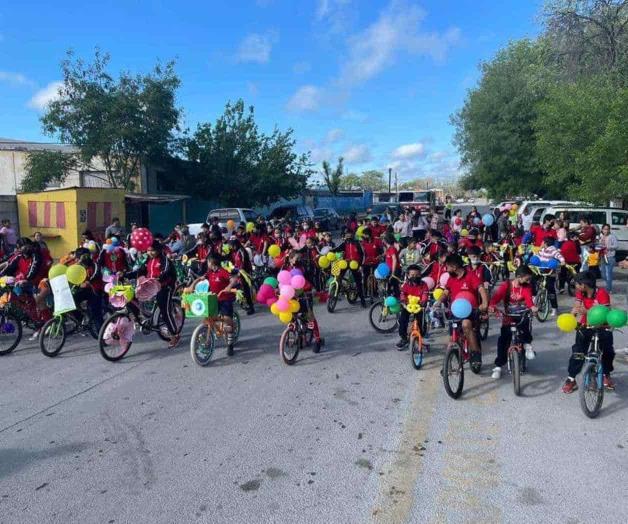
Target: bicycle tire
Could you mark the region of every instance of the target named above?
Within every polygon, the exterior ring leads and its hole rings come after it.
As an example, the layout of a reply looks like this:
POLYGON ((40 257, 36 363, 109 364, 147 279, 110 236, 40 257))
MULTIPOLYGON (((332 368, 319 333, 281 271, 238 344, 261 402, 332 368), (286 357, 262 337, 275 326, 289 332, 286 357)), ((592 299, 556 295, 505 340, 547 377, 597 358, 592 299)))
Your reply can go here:
POLYGON ((410 339, 411 359, 413 367, 417 370, 421 369, 423 363, 424 355, 422 339, 419 335, 418 337, 413 335, 410 339))
POLYGON ((282 334, 280 339, 279 348, 280 355, 284 363, 288 365, 292 365, 296 362, 300 348, 300 336, 293 325, 289 325, 282 334))
POLYGON ((372 327, 379 333, 385 334, 394 332, 398 327, 398 315, 384 312, 389 310, 384 305, 381 300, 374 303, 369 310, 369 321, 372 327), (382 318, 386 319, 390 318, 394 318, 394 323, 393 323, 387 327, 383 328, 381 322, 382 318))
POLYGON ((356 284, 352 282, 353 283, 349 284, 345 291, 345 295, 349 304, 353 305, 353 304, 357 303, 358 299, 359 299, 359 295, 356 284))
POLYGON ((338 285, 331 284, 329 294, 326 306, 329 313, 334 313, 338 300, 338 285))
POLYGON ((129 314, 124 311, 119 311, 110 316, 103 324, 101 327, 98 338, 99 350, 103 359, 113 362, 118 361, 124 357, 130 348, 133 342, 131 341, 124 347, 118 343, 118 339, 114 339, 116 345, 120 348, 118 352, 114 352, 109 348, 113 348, 114 344, 108 345, 105 341, 104 337, 107 327, 121 318, 127 318, 131 323, 132 320, 129 314))
POLYGON ((511 372, 513 381, 513 389, 516 396, 521 396, 521 360, 522 356, 520 352, 515 348, 511 348, 509 351, 509 356, 511 368, 511 372))
POLYGON ((22 324, 17 318, 3 312, 0 315, 0 356, 9 354, 18 346, 22 338, 23 331, 22 324), (8 345, 5 348, 5 339, 8 345))
POLYGON ((216 343, 216 336, 214 330, 209 326, 204 323, 200 323, 194 330, 190 342, 190 351, 192 359, 196 364, 202 367, 209 365, 215 349, 216 343))
POLYGON ((546 289, 543 289, 541 293, 538 297, 537 306, 538 310, 537 317, 540 322, 544 322, 548 319, 550 311, 550 307, 548 293, 546 289))
POLYGON ((65 319, 62 314, 61 316, 51 318, 41 328, 38 339, 41 352, 48 357, 56 357, 64 346, 66 339, 65 319))
POLYGON ((598 364, 594 362, 587 362, 584 367, 582 374, 582 383, 580 389, 580 401, 581 409, 588 418, 594 418, 598 416, 602 406, 604 394, 604 386, 602 382, 601 371, 598 371, 598 364))
POLYGON ((462 393, 464 382, 464 367, 461 355, 461 350, 458 344, 450 344, 446 351, 443 363, 443 367, 441 372, 445 389, 448 395, 453 399, 459 399, 462 393), (450 380, 451 374, 457 374, 459 378, 456 387, 452 387, 450 380))
POLYGON ((232 340, 232 344, 236 344, 239 338, 241 330, 241 321, 239 313, 236 311, 234 311, 233 318, 232 317, 233 325, 232 340))

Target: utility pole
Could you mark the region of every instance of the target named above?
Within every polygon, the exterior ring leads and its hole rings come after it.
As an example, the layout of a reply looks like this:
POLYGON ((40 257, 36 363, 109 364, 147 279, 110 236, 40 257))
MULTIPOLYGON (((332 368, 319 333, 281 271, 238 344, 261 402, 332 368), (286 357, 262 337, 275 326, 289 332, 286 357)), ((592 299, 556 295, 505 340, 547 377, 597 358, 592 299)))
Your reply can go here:
POLYGON ((398 174, 399 173, 395 172, 395 182, 396 198, 397 200, 395 201, 399 202, 399 195, 398 178, 398 174))
POLYGON ((388 172, 389 175, 388 180, 388 190, 389 200, 390 202, 391 192, 391 180, 392 168, 389 167, 388 172))

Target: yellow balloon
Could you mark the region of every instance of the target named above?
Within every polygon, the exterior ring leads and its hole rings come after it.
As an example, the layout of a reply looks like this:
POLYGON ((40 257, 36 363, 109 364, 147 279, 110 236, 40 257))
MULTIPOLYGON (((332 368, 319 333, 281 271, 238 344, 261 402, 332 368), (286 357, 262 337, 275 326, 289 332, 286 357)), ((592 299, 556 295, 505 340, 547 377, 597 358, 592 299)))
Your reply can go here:
POLYGON ((270 308, 271 313, 277 316, 280 313, 278 309, 277 308, 276 303, 273 303, 270 308))
POLYGON ((286 324, 290 322, 291 322, 293 315, 290 311, 286 312, 283 312, 279 314, 279 318, 282 323, 286 324))
POLYGON ((330 266, 331 263, 329 259, 325 256, 321 256, 318 262, 320 267, 324 269, 330 266))
POLYGON ((359 263, 356 261, 354 260, 350 262, 349 267, 353 270, 357 270, 359 267, 359 263))
POLYGON ((252 222, 247 222, 246 227, 246 231, 250 233, 251 232, 252 232, 255 227, 255 224, 252 222))
POLYGON ((335 253, 331 252, 326 255, 327 260, 331 262, 337 259, 335 253))
POLYGON ((467 229, 462 229, 460 233, 461 238, 462 237, 464 237, 468 236, 469 233, 467 229))
POLYGON ((577 328, 578 323, 576 318, 573 314, 569 313, 565 313, 558 316, 557 321, 557 325, 560 330, 567 333, 572 332, 577 328))
POLYGON ((356 238, 359 240, 363 239, 362 238, 365 227, 366 226, 359 226, 356 231, 356 238))
POLYGON ((300 309, 300 305, 298 301, 293 299, 289 301, 290 311, 292 313, 297 313, 300 309))
POLYGON ((347 261, 345 260, 340 260, 338 263, 339 268, 342 270, 343 270, 347 269, 348 265, 347 261))
POLYGON ((48 276, 51 279, 64 274, 66 273, 68 268, 65 265, 61 264, 55 264, 50 268, 48 276))
POLYGON ((268 249, 268 253, 271 257, 275 258, 279 256, 281 254, 281 250, 279 246, 275 244, 272 244, 268 249))
POLYGON ((87 273, 85 268, 79 264, 75 264, 67 268, 66 275, 69 283, 76 285, 79 285, 84 282, 87 277, 87 273))
POLYGON ((443 289, 438 288, 433 291, 433 293, 434 299, 438 301, 439 300, 441 299, 444 293, 443 289))

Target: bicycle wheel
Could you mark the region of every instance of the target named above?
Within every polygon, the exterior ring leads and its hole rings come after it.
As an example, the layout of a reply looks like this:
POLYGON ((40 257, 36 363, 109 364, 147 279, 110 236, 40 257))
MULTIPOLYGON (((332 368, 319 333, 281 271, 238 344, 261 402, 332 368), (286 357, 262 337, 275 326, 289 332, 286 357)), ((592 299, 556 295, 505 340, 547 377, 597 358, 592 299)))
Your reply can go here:
POLYGON ((479 327, 480 333, 480 338, 483 342, 484 341, 488 338, 489 328, 489 320, 487 317, 485 320, 481 320, 480 323, 479 327))
POLYGON ((213 355, 216 343, 216 338, 214 330, 205 323, 201 323, 193 331, 190 343, 190 350, 192 359, 198 366, 207 366, 210 362, 213 355))
POLYGON ((441 372, 443 379, 445 389, 448 395, 454 399, 458 399, 461 395, 463 389, 464 379, 464 371, 463 362, 461 358, 461 350, 458 344, 450 344, 447 349, 444 359, 442 372, 441 372))
POLYGON ((333 283, 330 287, 329 294, 327 302, 327 309, 329 313, 333 313, 336 307, 338 299, 338 283, 333 283))
POLYGON ((373 328, 380 333, 393 333, 398 327, 398 315, 391 313, 388 307, 384 306, 384 302, 380 300, 374 303, 369 310, 369 320, 373 328))
POLYGON ((359 297, 359 295, 356 284, 352 280, 352 282, 348 284, 345 293, 348 303, 353 305, 354 304, 358 301, 359 297))
POLYGON ((39 345, 43 354, 48 357, 53 357, 57 356, 63 347, 66 340, 65 318, 62 314, 49 320, 41 328, 39 335, 39 345))
POLYGON ((511 373, 512 374, 514 394, 517 396, 520 396, 521 390, 520 382, 521 374, 521 366, 522 352, 516 347, 511 347, 508 352, 509 356, 511 373))
POLYGON ((107 361, 117 361, 124 357, 132 345, 132 341, 122 335, 129 333, 132 328, 133 322, 128 313, 121 311, 115 313, 104 322, 100 330, 98 338, 99 348, 101 354, 107 361))
POLYGON ((548 293, 546 289, 542 289, 537 297, 537 306, 538 310, 537 317, 540 322, 545 322, 549 316, 550 310, 550 306, 548 297, 548 293))
POLYGON ((603 378, 601 366, 594 362, 587 362, 584 367, 582 374, 582 384, 580 390, 580 405, 585 415, 590 418, 595 418, 599 413, 602 406, 604 394, 603 378))
POLYGON ((417 370, 421 369, 423 363, 423 359, 424 355, 423 348, 422 337, 413 335, 410 339, 411 357, 413 367, 417 370))
POLYGON ((0 315, 0 355, 6 355, 10 353, 18 346, 22 336, 22 326, 21 322, 10 315, 3 312, 0 315))
POLYGON ((300 348, 300 337, 294 325, 290 324, 284 331, 281 336, 279 346, 280 354, 285 364, 292 365, 296 362, 300 348))
POLYGON ((236 311, 234 311, 233 318, 233 329, 232 338, 233 344, 236 344, 239 338, 241 329, 241 322, 239 313, 236 311))

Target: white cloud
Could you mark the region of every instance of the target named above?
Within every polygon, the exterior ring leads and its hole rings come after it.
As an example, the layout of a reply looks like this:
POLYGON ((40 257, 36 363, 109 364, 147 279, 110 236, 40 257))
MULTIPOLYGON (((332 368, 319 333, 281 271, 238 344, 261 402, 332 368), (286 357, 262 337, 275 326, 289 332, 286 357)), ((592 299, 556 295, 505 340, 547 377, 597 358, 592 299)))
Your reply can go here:
POLYGON ((38 90, 28 102, 28 106, 34 109, 41 110, 45 109, 51 102, 59 98, 59 89, 63 86, 63 82, 59 81, 55 81, 50 83, 42 89, 38 90))
POLYGON ((274 42, 278 39, 274 33, 261 34, 257 33, 252 33, 244 38, 239 47, 237 54, 237 62, 253 62, 261 64, 267 63, 270 59, 271 52, 274 42))
POLYGON ((301 112, 316 111, 320 106, 322 94, 321 89, 313 85, 304 85, 299 88, 290 99, 287 104, 288 110, 295 112, 301 112))
POLYGON ((356 164, 362 164, 368 162, 372 159, 372 155, 370 150, 367 145, 361 144, 351 146, 344 151, 342 155, 346 162, 356 164))
POLYGON ((11 72, 5 71, 0 71, 0 82, 6 83, 10 85, 15 87, 24 86, 33 86, 34 82, 29 79, 24 75, 20 73, 11 72))
POLYGON ((358 111, 353 110, 349 110, 344 112, 341 116, 344 120, 347 120, 360 123, 366 122, 368 118, 368 114, 358 111))
POLYGON ((316 164, 320 163, 325 160, 330 161, 336 158, 336 155, 331 149, 323 147, 314 147, 310 149, 310 160, 316 164))
POLYGON ((414 143, 403 145, 398 147, 393 151, 392 156, 395 159, 407 159, 421 157, 425 155, 425 148, 424 144, 420 143, 414 143))
POLYGON ((321 20, 327 18, 337 13, 337 11, 346 5, 350 3, 351 0, 318 0, 318 3, 316 13, 316 19, 321 20))
POLYGON ((349 47, 347 60, 341 70, 340 83, 347 87, 358 85, 374 77, 393 64, 400 53, 429 56, 436 60, 443 60, 450 47, 460 40, 460 31, 456 28, 452 28, 443 33, 421 31, 420 26, 425 16, 425 12, 417 6, 393 0, 374 23, 349 39, 349 47))
POLYGON ((344 136, 344 132, 342 129, 336 128, 334 129, 329 130, 325 138, 325 142, 330 144, 333 143, 337 142, 343 138, 344 136))
POLYGON ((437 151, 429 155, 429 159, 432 161, 440 161, 448 157, 449 153, 445 151, 437 151))

